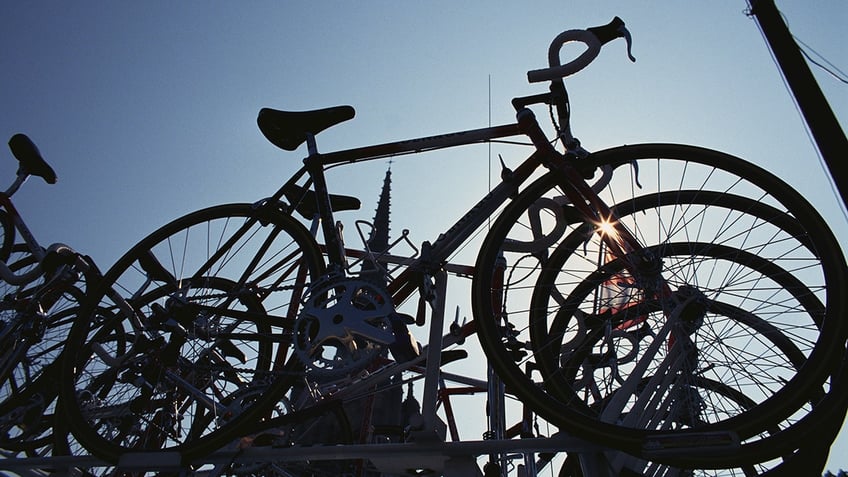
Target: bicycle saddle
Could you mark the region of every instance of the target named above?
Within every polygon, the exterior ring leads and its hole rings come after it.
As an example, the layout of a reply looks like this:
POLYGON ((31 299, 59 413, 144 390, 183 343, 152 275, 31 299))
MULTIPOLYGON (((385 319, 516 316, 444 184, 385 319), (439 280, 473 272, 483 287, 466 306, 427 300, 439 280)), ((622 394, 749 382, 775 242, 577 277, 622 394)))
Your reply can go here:
POLYGON ((49 164, 44 160, 35 144, 24 134, 19 133, 11 137, 8 143, 13 154, 20 163, 18 174, 24 173, 41 177, 49 184, 54 184, 58 181, 56 174, 49 164))
POLYGON ((334 107, 316 110, 295 112, 277 110, 269 108, 264 108, 260 110, 257 121, 260 129, 265 137, 276 146, 289 151, 293 151, 306 141, 307 134, 316 135, 320 132, 332 126, 353 118, 355 114, 354 108, 350 106, 338 106, 334 107))

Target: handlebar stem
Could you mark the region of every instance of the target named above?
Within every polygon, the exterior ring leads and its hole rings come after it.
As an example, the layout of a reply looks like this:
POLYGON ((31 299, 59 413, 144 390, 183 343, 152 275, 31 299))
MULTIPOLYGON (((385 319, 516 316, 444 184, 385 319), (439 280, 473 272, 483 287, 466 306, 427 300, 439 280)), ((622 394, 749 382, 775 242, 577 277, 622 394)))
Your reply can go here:
POLYGON ((524 108, 517 113, 517 123, 524 134, 528 136, 538 152, 542 154, 542 164, 547 163, 549 157, 556 156, 560 156, 560 153, 551 145, 541 128, 533 112, 529 108, 524 108))

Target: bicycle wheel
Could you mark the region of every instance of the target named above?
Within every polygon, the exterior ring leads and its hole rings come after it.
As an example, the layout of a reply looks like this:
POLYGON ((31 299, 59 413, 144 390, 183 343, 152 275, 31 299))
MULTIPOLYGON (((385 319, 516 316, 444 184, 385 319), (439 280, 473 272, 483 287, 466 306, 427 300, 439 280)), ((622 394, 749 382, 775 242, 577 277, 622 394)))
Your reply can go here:
MULTIPOLYGON (((85 281, 69 271, 46 285, 41 278, 18 288, 3 284, 8 289, 2 305, 3 329, 3 370, 0 382, 0 448, 34 457, 49 455, 53 441, 53 409, 58 392, 57 380, 60 357, 70 328, 79 310, 79 304, 84 298, 85 281)), ((31 270, 38 263, 25 246, 18 244, 13 249, 12 257, 19 257, 10 268, 18 274, 31 270)))
POLYGON ((57 378, 60 359, 68 333, 79 311, 78 304, 85 294, 75 287, 68 290, 47 314, 38 316, 21 313, 23 321, 17 333, 19 347, 10 354, 17 356, 16 362, 0 383, 0 398, 0 448, 37 454, 38 450, 51 442, 52 425, 53 419, 50 409, 58 394, 57 378))
MULTIPOLYGON (((607 470, 613 469, 617 474, 632 476, 654 476, 679 475, 705 477, 747 477, 758 476, 780 464, 782 459, 746 464, 730 468, 705 468, 669 466, 664 464, 648 461, 620 453, 607 453, 600 460, 607 470)), ((734 414, 745 412, 756 406, 756 402, 732 387, 704 377, 696 377, 689 382, 689 386, 685 392, 689 398, 696 399, 702 403, 721 403, 723 409, 713 405, 713 410, 734 414)), ((559 477, 582 477, 586 475, 581 467, 581 460, 585 458, 592 459, 598 456, 581 456, 569 455, 559 471, 559 477)), ((673 416, 665 416, 673 420, 682 420, 681 424, 685 425, 692 416, 684 412, 673 416)), ((649 385, 651 379, 649 377, 642 380, 638 387, 643 388, 649 385)), ((766 432, 771 435, 779 432, 782 427, 778 426, 766 432)), ((681 402, 691 402, 684 398, 681 402)))
POLYGON ((23 308, 14 312, 14 317, 6 325, 10 334, 5 336, 3 354, 10 362, 4 362, 2 377, 0 384, 0 414, 8 403, 12 401, 30 385, 41 378, 47 368, 55 365, 63 348, 68 333, 79 311, 78 305, 85 297, 84 291, 73 286, 61 292, 54 290, 55 296, 51 297, 49 309, 39 309, 40 305, 33 306, 33 295, 42 290, 37 287, 15 297, 23 308))
MULTIPOLYGON (((661 328, 663 306, 656 300, 644 300, 632 307, 608 312, 603 320, 593 320, 575 305, 586 310, 589 301, 604 295, 610 284, 609 277, 623 271, 622 260, 605 264, 603 273, 581 283, 553 319, 548 337, 558 337, 559 343, 549 342, 542 346, 561 351, 556 364, 549 362, 542 373, 547 389, 562 391, 567 379, 577 400, 572 405, 609 422, 610 409, 618 416, 618 425, 636 426, 669 432, 682 429, 703 428, 717 422, 727 421, 754 412, 759 400, 784 384, 780 380, 797 372, 805 362, 805 356, 794 340, 769 321, 725 302, 704 297, 689 302, 685 311, 690 315, 673 333, 658 353, 664 358, 675 355, 674 350, 687 348, 672 380, 657 379, 656 371, 667 378, 670 372, 663 368, 662 359, 646 360, 650 365, 644 373, 650 375, 629 386, 627 379, 650 345, 650 330, 661 328), (630 393, 644 399, 632 398, 616 402, 621 393, 630 393), (579 318, 569 326, 569 308, 579 318), (649 397, 659 404, 647 407, 644 400, 649 397), (696 373, 685 368, 701 363, 696 373), (563 337, 573 338, 566 343, 561 342, 563 337)), ((744 457, 730 469, 711 462, 708 467, 672 466, 619 454, 610 458, 610 465, 619 470, 626 469, 634 475, 666 475, 672 468, 687 475, 756 475, 781 463, 780 456, 790 454, 797 445, 797 439, 787 439, 784 447, 772 446, 768 453, 753 453, 746 449, 744 457)), ((732 258, 738 271, 748 268, 748 278, 767 269, 778 279, 767 285, 773 289, 793 290, 803 303, 812 293, 802 291, 791 275, 769 267, 766 261, 741 251, 705 244, 664 244, 663 261, 670 262, 692 253, 700 257, 700 267, 721 267, 720 262, 732 258)), ((803 407, 787 419, 759 434, 745 437, 747 442, 773 438, 813 410, 825 393, 822 386, 810 389, 803 407)), ((609 308, 615 300, 597 304, 609 308)), ((760 277, 761 287, 772 278, 760 277)))
MULTIPOLYGON (((0 384, 0 448, 25 453, 32 457, 41 456, 50 451, 52 440, 53 407, 58 393, 58 365, 68 332, 79 311, 79 304, 85 297, 86 279, 70 269, 46 283, 40 278, 21 286, 13 286, 3 281, 0 287, 4 296, 0 310, 3 324, 2 369, 0 384)), ((20 275, 30 271, 39 264, 24 244, 16 244, 12 249, 11 272, 20 275)))
MULTIPOLYGON (((607 248, 615 233, 603 223, 586 221, 567 201, 553 172, 528 187, 497 219, 483 245, 477 263, 473 288, 473 303, 478 332, 486 354, 505 382, 543 417, 584 438, 637 455, 669 431, 683 439, 697 432, 737 433, 743 439, 756 439, 810 402, 810 390, 828 390, 828 379, 841 358, 845 327, 837 318, 845 308, 844 299, 837 291, 845 279, 845 262, 836 240, 818 214, 799 194, 765 170, 729 155, 696 147, 675 145, 624 146, 600 152, 587 159, 586 170, 612 168, 612 181, 598 194, 606 204, 618 204, 611 219, 639 241, 643 249, 618 258, 607 248), (681 429, 642 422, 624 423, 628 408, 640 398, 634 384, 649 375, 672 379, 675 375, 707 373, 715 366, 716 372, 706 375, 751 397, 758 405, 681 429), (600 402, 616 388, 597 390, 594 397, 579 399, 578 389, 591 389, 589 376, 611 379, 613 366, 631 390, 620 410, 604 413, 585 403, 600 402), (575 363, 598 353, 584 344, 631 333, 634 353, 611 347, 600 357, 612 365, 595 364, 584 376, 575 363), (703 340, 708 331, 722 339, 734 339, 694 364, 672 363, 674 357, 708 352, 703 340), (732 316, 720 323, 736 325, 723 330, 712 325, 705 304, 722 304, 721 314, 732 316), (756 355, 768 341, 792 344, 759 359, 756 355), (617 364, 620 359, 639 364, 628 369, 617 364), (768 357, 780 356, 780 365, 772 368, 768 357), (752 396, 749 391, 764 382, 770 383, 752 396), (660 317, 652 322, 643 316, 650 312, 660 317), (734 329, 742 336, 722 335, 734 329)), ((659 400, 644 405, 660 416, 659 400)))
MULTIPOLYGON (((31 290, 25 290, 26 287, 32 287, 42 283, 40 278, 33 283, 16 286, 0 279, 0 378, 4 383, 0 388, 0 403, 6 402, 16 388, 17 380, 9 381, 7 377, 11 374, 24 355, 25 350, 21 348, 27 336, 37 334, 37 329, 28 334, 27 329, 37 328, 30 325, 25 313, 28 301, 27 297, 31 295, 31 290)), ((36 258, 21 244, 15 247, 8 263, 9 269, 16 274, 26 273, 38 266, 36 258)))
MULTIPOLYGON (((686 385, 687 375, 693 380, 706 374, 722 382, 733 380, 740 389, 759 389, 754 395, 760 402, 777 391, 800 370, 806 360, 806 353, 815 346, 809 335, 798 334, 790 322, 773 319, 776 314, 806 314, 814 318, 825 313, 824 307, 797 278, 771 261, 744 251, 720 245, 695 242, 669 243, 646 249, 661 262, 668 277, 664 283, 676 291, 667 296, 627 296, 633 289, 621 285, 637 281, 628 274, 624 258, 610 261, 578 285, 562 303, 551 303, 561 281, 554 268, 566 269, 570 266, 564 258, 582 238, 576 232, 570 245, 568 240, 553 254, 534 291, 531 309, 551 311, 550 324, 541 315, 531 323, 531 333, 540 368, 548 389, 562 400, 580 399, 587 414, 590 408, 609 421, 612 413, 632 413, 634 409, 620 402, 618 409, 596 408, 597 396, 606 396, 625 388, 625 382, 640 361, 651 374, 665 374, 656 370, 672 363, 665 358, 674 354, 670 346, 679 342, 678 353, 696 353, 696 359, 677 363, 677 377, 668 390, 686 385), (708 282, 691 269, 695 260, 699 269, 709 270, 725 280, 728 272, 757 285, 759 290, 782 290, 780 310, 769 312, 762 303, 756 313, 738 306, 735 288, 728 298, 729 289, 708 282), (653 358, 646 358, 654 330, 660 330, 668 319, 670 309, 677 310, 682 321, 672 324, 667 337, 669 346, 658 348, 653 358), (689 283, 700 279, 697 287, 689 283)), ((720 202, 746 203, 754 201, 725 194, 711 198, 710 207, 715 212, 723 208, 720 202)), ((740 426, 736 430, 757 433, 761 427, 740 426)), ((644 202, 660 207, 658 198, 647 195, 644 202)), ((697 408, 689 411, 700 415, 705 409, 697 408)), ((673 203, 663 203, 662 207, 678 207, 673 203)), ((648 212, 643 209, 637 220, 648 212)), ((701 421, 696 414, 690 420, 701 421)))
POLYGON ((62 398, 77 440, 94 454, 113 463, 124 453, 167 450, 181 453, 186 460, 200 457, 239 436, 247 427, 258 422, 285 389, 284 364, 291 362, 291 325, 296 317, 305 285, 324 270, 321 254, 305 227, 277 208, 233 204, 205 209, 177 219, 147 237, 125 254, 106 274, 71 331, 63 367, 62 398))

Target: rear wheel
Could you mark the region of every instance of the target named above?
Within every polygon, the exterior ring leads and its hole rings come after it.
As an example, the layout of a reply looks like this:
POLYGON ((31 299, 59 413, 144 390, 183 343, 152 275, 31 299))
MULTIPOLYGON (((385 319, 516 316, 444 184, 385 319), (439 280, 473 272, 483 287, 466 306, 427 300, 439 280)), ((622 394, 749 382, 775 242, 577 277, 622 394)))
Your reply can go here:
POLYGON ((114 463, 125 452, 176 451, 188 459, 200 457, 246 432, 264 418, 299 368, 291 357, 292 327, 305 285, 323 271, 322 257, 309 232, 289 215, 275 208, 235 204, 201 210, 172 222, 147 237, 120 259, 107 273, 70 334, 61 392, 76 438, 92 453, 114 463))

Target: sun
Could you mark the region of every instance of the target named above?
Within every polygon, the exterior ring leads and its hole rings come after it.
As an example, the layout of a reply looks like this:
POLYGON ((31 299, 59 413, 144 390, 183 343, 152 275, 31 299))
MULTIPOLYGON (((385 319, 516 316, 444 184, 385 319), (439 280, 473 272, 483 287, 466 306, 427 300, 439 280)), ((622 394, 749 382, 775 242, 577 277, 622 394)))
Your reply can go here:
POLYGON ((603 218, 596 222, 596 230, 603 236, 611 238, 612 240, 616 240, 619 234, 616 228, 617 221, 605 218, 603 218))

